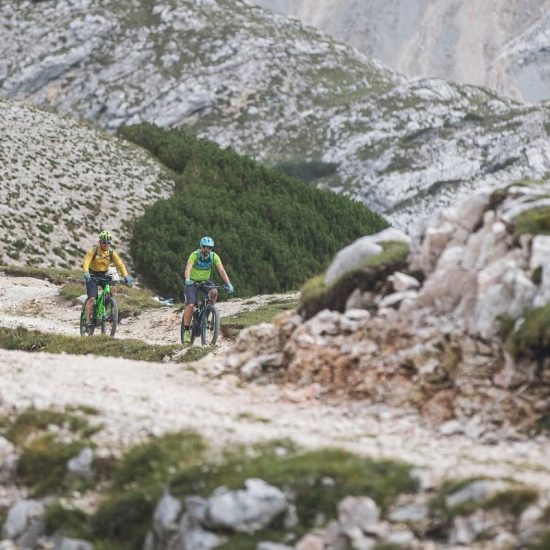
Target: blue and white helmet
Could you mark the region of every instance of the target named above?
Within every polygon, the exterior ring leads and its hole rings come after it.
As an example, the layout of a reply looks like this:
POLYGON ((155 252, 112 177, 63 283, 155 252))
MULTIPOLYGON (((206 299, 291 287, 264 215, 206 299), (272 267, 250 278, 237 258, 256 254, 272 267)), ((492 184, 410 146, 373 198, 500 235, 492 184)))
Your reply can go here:
POLYGON ((200 241, 200 247, 205 246, 213 248, 214 246, 214 240, 210 237, 208 236, 204 236, 200 241))

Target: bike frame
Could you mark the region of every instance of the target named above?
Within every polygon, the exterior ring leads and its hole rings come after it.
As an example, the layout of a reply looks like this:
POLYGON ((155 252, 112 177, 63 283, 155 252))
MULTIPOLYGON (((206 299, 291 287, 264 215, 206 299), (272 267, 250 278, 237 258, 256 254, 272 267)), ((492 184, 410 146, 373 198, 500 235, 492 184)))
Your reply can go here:
POLYGON ((95 303, 95 312, 97 320, 101 320, 105 314, 105 301, 107 296, 111 294, 111 285, 112 284, 108 283, 101 287, 98 288, 98 296, 95 303))
MULTIPOLYGON (((219 313, 214 304, 210 298, 210 290, 224 288, 224 286, 220 285, 207 286, 203 283, 193 283, 197 288, 197 294, 195 302, 193 305, 193 311, 191 321, 191 343, 196 338, 200 336, 203 345, 205 344, 208 319, 210 313, 213 308, 214 320, 215 327, 213 339, 213 343, 216 341, 219 329, 219 313)), ((183 344, 183 316, 182 319, 181 331, 183 344)))
POLYGON ((118 305, 114 296, 114 287, 117 282, 110 277, 96 277, 92 275, 98 287, 98 294, 92 307, 90 319, 93 328, 88 333, 88 329, 84 328, 86 324, 86 310, 87 300, 83 305, 81 314, 80 327, 81 336, 87 334, 92 335, 97 327, 101 327, 102 334, 106 333, 107 322, 110 327, 110 335, 114 336, 118 322, 118 305))

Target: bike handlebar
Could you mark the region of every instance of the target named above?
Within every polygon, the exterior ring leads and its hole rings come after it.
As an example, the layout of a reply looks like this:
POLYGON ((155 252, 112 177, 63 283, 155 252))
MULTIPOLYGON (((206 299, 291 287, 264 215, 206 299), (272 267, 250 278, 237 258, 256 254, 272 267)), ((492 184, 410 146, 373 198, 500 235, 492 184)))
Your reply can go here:
POLYGON ((209 289, 225 289, 225 285, 207 285, 206 282, 195 282, 191 285, 194 286, 201 287, 205 287, 209 289))
POLYGON ((107 276, 103 277, 94 275, 91 275, 91 280, 92 280, 97 283, 107 283, 113 286, 114 285, 121 284, 128 285, 128 284, 124 279, 118 280, 114 280, 112 276, 107 276))

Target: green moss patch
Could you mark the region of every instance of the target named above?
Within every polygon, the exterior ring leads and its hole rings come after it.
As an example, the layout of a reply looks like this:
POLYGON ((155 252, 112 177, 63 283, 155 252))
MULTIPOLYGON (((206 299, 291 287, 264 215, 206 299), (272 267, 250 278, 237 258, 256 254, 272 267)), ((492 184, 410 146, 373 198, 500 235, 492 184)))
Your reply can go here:
POLYGON ((53 353, 67 353, 77 355, 91 354, 100 356, 119 357, 137 360, 157 362, 161 362, 168 358, 178 357, 174 361, 186 362, 184 357, 175 355, 183 349, 181 345, 150 345, 135 339, 118 339, 100 335, 87 338, 48 334, 19 327, 15 329, 0 328, 0 348, 33 352, 38 351, 53 353))
POLYGON ((8 440, 17 445, 22 445, 30 435, 35 433, 45 431, 51 426, 55 426, 66 429, 73 433, 88 437, 97 431, 99 427, 90 425, 88 419, 83 416, 55 410, 30 408, 26 410, 14 417, 5 417, 0 423, 0 433, 8 440))
MULTIPOLYGON (((385 510, 391 505, 399 493, 416 491, 416 482, 410 477, 410 466, 395 461, 378 461, 362 458, 342 450, 333 449, 305 452, 284 444, 275 443, 250 449, 243 449, 227 453, 222 463, 188 469, 175 476, 171 486, 173 494, 181 496, 190 494, 209 495, 216 488, 222 485, 232 489, 241 489, 246 478, 257 477, 294 495, 299 522, 294 531, 296 536, 300 536, 312 528, 320 515, 328 519, 336 517, 336 504, 346 495, 369 495, 385 510)), ((238 548, 249 548, 241 544, 238 548)))
POLYGON ((82 280, 82 271, 56 268, 40 268, 29 266, 0 266, 0 271, 7 275, 14 276, 29 277, 47 280, 56 284, 63 284, 72 281, 82 280))
POLYGON ((223 335, 230 338, 235 338, 242 329, 262 323, 271 323, 278 314, 296 308, 298 304, 296 300, 275 300, 267 304, 254 310, 246 311, 240 313, 232 316, 223 317, 221 326, 223 335))
POLYGON ((395 271, 405 269, 409 248, 406 243, 395 241, 379 242, 383 248, 382 252, 366 259, 362 265, 347 273, 331 285, 326 285, 324 275, 319 275, 306 282, 301 291, 299 311, 307 320, 323 309, 328 309, 344 312, 346 302, 352 292, 356 289, 363 291, 369 290, 375 292, 379 291, 389 275, 395 271))
POLYGON ((46 434, 32 440, 24 446, 17 465, 17 476, 19 481, 30 487, 33 496, 42 496, 54 492, 58 494, 74 487, 74 482, 78 487, 86 484, 75 478, 71 480, 67 470, 67 464, 70 459, 76 456, 87 446, 92 446, 88 440, 80 440, 67 443, 59 441, 54 434, 46 434))
POLYGON ((506 347, 510 354, 516 359, 525 358, 533 360, 542 360, 550 354, 550 303, 543 307, 530 309, 524 315, 524 321, 516 331, 509 332, 506 341, 506 347))
POLYGON ((518 215, 515 220, 515 229, 518 234, 544 235, 550 235, 550 206, 545 206, 532 209, 524 212, 518 215))
MULTIPOLYGON (((48 533, 60 532, 66 535, 91 540, 97 549, 131 550, 142 547, 147 532, 151 529, 153 511, 165 488, 169 486, 171 494, 179 498, 192 495, 210 496, 215 489, 222 486, 232 489, 241 489, 247 478, 258 477, 292 495, 297 509, 298 525, 291 529, 283 527, 282 517, 276 519, 266 529, 250 534, 226 533, 230 540, 221 548, 236 550, 254 549, 260 540, 282 541, 289 532, 294 541, 314 527, 321 516, 327 522, 336 516, 336 505, 346 495, 370 495, 386 511, 401 492, 416 492, 417 486, 410 474, 411 466, 400 462, 366 459, 342 450, 332 449, 305 452, 290 441, 272 441, 250 447, 240 446, 213 452, 197 433, 185 431, 152 438, 128 450, 118 461, 103 484, 103 498, 96 512, 89 515, 60 501, 54 501, 47 507, 46 520, 48 533)), ((59 482, 61 473, 54 467, 59 482)))
POLYGON ((510 514, 517 518, 529 506, 537 501, 539 496, 538 491, 532 488, 520 485, 501 490, 485 499, 479 500, 469 500, 453 506, 447 506, 446 498, 471 484, 485 478, 468 478, 444 483, 440 488, 437 495, 430 500, 430 507, 432 516, 442 521, 448 526, 454 517, 459 516, 469 515, 480 509, 486 510, 497 509, 504 513, 510 514))
POLYGON ((90 529, 94 538, 101 542, 99 547, 126 550, 141 548, 147 531, 151 528, 152 514, 164 488, 178 470, 199 468, 203 462, 207 446, 201 437, 193 432, 185 431, 166 435, 152 439, 129 450, 122 458, 113 471, 111 487, 107 498, 90 519, 90 529))

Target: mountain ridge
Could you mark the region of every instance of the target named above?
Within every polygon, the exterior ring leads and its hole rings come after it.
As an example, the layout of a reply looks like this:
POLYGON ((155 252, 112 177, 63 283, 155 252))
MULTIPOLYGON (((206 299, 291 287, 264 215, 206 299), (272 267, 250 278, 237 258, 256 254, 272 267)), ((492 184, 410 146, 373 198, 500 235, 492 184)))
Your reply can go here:
POLYGON ((0 7, 0 29, 4 54, 0 63, 0 85, 1 93, 78 117, 87 118, 112 131, 124 124, 147 120, 163 125, 185 125, 200 136, 267 163, 320 161, 337 163, 336 173, 315 183, 355 197, 388 217, 396 225, 413 233, 421 220, 478 186, 526 177, 541 177, 550 170, 550 110, 546 104, 529 108, 479 88, 454 85, 437 79, 409 81, 374 62, 350 48, 284 17, 234 1, 206 0, 177 4, 170 0, 152 7, 128 0, 113 5, 103 2, 57 0, 51 4, 4 3, 0 7))

